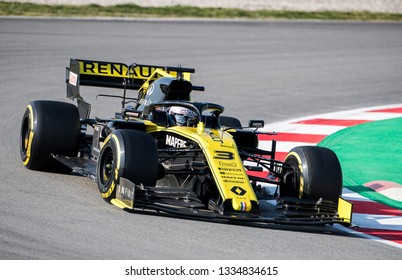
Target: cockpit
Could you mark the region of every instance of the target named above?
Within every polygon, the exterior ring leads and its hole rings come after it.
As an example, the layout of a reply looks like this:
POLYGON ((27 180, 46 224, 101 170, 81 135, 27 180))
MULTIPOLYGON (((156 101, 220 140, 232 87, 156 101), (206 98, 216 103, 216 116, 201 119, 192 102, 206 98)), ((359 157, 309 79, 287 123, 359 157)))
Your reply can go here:
POLYGON ((165 77, 157 80, 150 85, 147 89, 145 93, 140 91, 139 94, 137 110, 142 111, 146 108, 145 107, 157 102, 168 100, 170 101, 175 100, 190 101, 190 94, 193 90, 193 86, 190 82, 186 80, 173 78, 169 77, 165 77))
POLYGON ((159 125, 168 127, 169 126, 178 126, 197 127, 199 122, 203 122, 205 128, 219 128, 219 115, 223 112, 224 108, 220 105, 206 102, 178 101, 173 101, 167 100, 165 101, 157 102, 145 107, 143 113, 143 117, 150 120, 159 125))

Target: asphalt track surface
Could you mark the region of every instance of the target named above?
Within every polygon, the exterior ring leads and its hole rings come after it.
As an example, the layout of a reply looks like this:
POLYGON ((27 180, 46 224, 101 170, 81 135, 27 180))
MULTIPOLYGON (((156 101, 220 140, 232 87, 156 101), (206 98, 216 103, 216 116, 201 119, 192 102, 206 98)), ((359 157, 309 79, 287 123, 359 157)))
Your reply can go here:
MULTIPOLYGON (((192 82, 206 87, 206 92, 193 94, 193 99, 216 102, 225 106, 227 115, 237 116, 245 123, 249 118, 265 119, 269 123, 313 114, 402 102, 402 23, 371 23, 250 21, 116 21, 21 19, 4 19, 0 20, 0 125, 1 129, 0 138, 0 259, 311 259, 402 259, 402 250, 375 241, 357 237, 330 227, 318 228, 312 227, 298 228, 279 226, 259 228, 128 213, 106 203, 102 200, 94 183, 83 177, 29 171, 20 164, 18 143, 20 122, 26 105, 32 100, 45 99, 65 101, 65 69, 71 57, 78 58, 191 67, 197 68, 192 82)), ((93 104, 93 115, 109 117, 119 109, 119 102, 111 99, 95 99, 95 95, 106 91, 86 88, 82 92, 93 104)))

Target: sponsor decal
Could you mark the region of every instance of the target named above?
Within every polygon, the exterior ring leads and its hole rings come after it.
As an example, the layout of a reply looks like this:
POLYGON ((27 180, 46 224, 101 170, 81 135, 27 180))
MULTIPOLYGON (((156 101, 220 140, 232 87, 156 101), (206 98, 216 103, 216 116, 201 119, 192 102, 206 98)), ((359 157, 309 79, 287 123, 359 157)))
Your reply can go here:
POLYGON ((220 166, 227 167, 237 167, 237 164, 234 162, 226 162, 220 161, 218 162, 220 166))
POLYGON ((242 188, 238 186, 235 186, 231 188, 231 191, 237 195, 242 196, 246 194, 246 190, 245 190, 242 188))
POLYGON ((182 148, 187 147, 187 141, 180 139, 170 135, 167 135, 166 138, 166 145, 177 148, 182 148))
POLYGON ((217 168, 221 171, 221 174, 234 174, 229 172, 241 173, 242 171, 242 169, 238 168, 228 168, 221 167, 217 168))
POLYGON ((231 180, 223 179, 223 182, 233 184, 245 184, 245 181, 243 180, 231 180))
POLYGON ((117 76, 126 76, 128 67, 124 64, 117 63, 97 62, 81 61, 80 64, 80 72, 84 74, 104 75, 117 76))
POLYGON ((124 178, 120 178, 120 182, 117 186, 116 191, 116 199, 118 200, 126 206, 132 209, 134 205, 135 189, 135 185, 126 179, 124 178))
POLYGON ((69 84, 74 85, 72 86, 77 86, 78 75, 75 73, 70 71, 69 74, 69 84))
POLYGON ((117 194, 118 194, 123 198, 133 199, 134 197, 134 191, 129 188, 121 185, 117 185, 117 194))
MULTIPOLYGON (((80 65, 80 73, 90 75, 98 75, 118 77, 133 77, 141 79, 148 79, 153 74, 156 69, 164 70, 164 67, 158 67, 146 65, 137 65, 130 67, 125 64, 121 63, 115 63, 95 61, 79 61, 80 65)), ((167 71, 170 75, 177 77, 177 71, 167 71)), ((188 73, 186 73, 185 78, 189 79, 188 73)), ((158 74, 157 76, 154 78, 158 78, 158 74)))

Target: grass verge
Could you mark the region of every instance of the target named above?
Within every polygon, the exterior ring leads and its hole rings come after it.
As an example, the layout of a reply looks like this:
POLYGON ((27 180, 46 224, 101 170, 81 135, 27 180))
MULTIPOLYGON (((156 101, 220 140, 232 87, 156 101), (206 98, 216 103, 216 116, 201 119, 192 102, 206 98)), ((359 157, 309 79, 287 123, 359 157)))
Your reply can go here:
POLYGON ((237 18, 242 19, 302 19, 325 20, 347 20, 370 21, 402 21, 402 14, 363 12, 348 12, 326 11, 316 12, 282 11, 259 10, 253 11, 238 9, 216 8, 202 8, 186 6, 152 7, 144 7, 132 4, 114 5, 113 6, 87 5, 78 6, 74 5, 46 5, 27 3, 5 2, 0 2, 0 16, 39 16, 62 17, 136 17, 181 18, 206 18, 229 19, 237 18))

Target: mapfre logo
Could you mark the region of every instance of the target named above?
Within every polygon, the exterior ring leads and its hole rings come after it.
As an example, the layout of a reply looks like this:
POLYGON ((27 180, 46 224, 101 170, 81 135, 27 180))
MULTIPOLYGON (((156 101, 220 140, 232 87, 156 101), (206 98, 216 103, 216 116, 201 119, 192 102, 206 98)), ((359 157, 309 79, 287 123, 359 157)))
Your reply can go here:
POLYGON ((177 138, 173 136, 167 135, 166 138, 166 145, 177 148, 180 148, 187 147, 187 141, 177 138))

